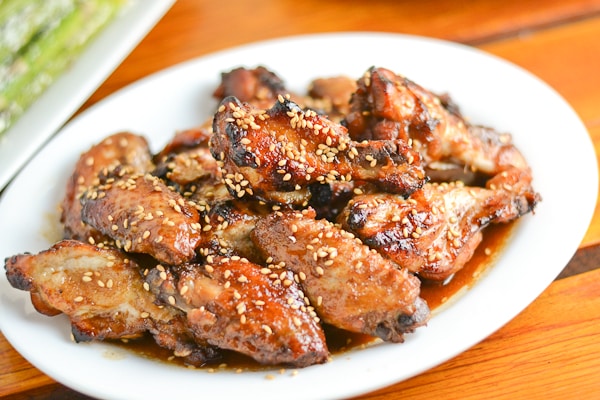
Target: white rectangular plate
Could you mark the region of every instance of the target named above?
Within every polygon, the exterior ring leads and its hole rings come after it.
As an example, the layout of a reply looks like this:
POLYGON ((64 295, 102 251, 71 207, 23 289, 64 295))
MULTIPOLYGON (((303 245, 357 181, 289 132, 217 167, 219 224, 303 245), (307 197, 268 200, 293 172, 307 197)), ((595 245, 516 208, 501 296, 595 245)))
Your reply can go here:
POLYGON ((75 112, 134 48, 174 3, 174 0, 130 0, 123 10, 86 48, 77 61, 40 96, 8 131, 0 137, 0 191, 4 187, 33 155, 75 112))

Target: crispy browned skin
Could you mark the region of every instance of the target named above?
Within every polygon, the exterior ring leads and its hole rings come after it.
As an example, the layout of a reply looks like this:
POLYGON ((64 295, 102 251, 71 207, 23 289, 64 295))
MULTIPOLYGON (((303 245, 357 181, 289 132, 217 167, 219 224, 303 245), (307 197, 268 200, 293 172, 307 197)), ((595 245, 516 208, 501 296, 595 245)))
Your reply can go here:
POLYGON ((199 214, 195 207, 186 202, 180 194, 170 189, 158 178, 147 174, 127 175, 110 177, 98 185, 87 190, 82 197, 82 219, 87 223, 113 239, 118 247, 128 252, 149 254, 161 262, 168 264, 178 264, 192 260, 196 256, 195 249, 200 239, 201 226, 199 222, 199 214))
POLYGON ((220 348, 229 349, 248 355, 261 363, 273 365, 283 364, 301 367, 326 362, 328 353, 323 331, 312 308, 308 306, 303 294, 290 271, 263 268, 240 257, 222 258, 209 257, 206 265, 191 264, 174 267, 169 270, 152 270, 146 279, 154 292, 166 303, 183 310, 186 314, 188 327, 196 337, 220 348))
POLYGON ((342 227, 356 234, 364 243, 380 252, 402 266, 426 279, 444 280, 463 267, 470 258, 482 239, 482 229, 491 223, 511 221, 531 211, 535 207, 536 197, 534 193, 514 193, 502 187, 493 190, 477 187, 468 187, 460 183, 427 184, 408 198, 386 193, 360 195, 353 198, 339 217, 342 227))
POLYGON ((387 341, 403 342, 403 334, 425 324, 429 317, 429 310, 424 300, 419 297, 420 280, 408 272, 356 240, 353 235, 324 220, 314 220, 314 212, 305 210, 301 212, 292 211, 276 213, 258 221, 252 237, 259 248, 272 258, 273 264, 283 265, 298 275, 304 291, 322 320, 341 329, 373 335, 387 341))
POLYGON ((513 144, 510 134, 501 134, 490 128, 472 125, 466 122, 454 106, 450 106, 447 99, 434 94, 408 79, 387 69, 371 67, 358 82, 358 88, 351 102, 350 111, 345 120, 351 136, 356 140, 373 139, 385 140, 396 138, 412 141, 413 147, 422 154, 424 164, 429 165, 439 161, 457 162, 470 169, 490 175, 495 175, 511 166, 524 170, 528 169, 526 161, 513 144))
POLYGON ((182 312, 173 308, 155 305, 156 297, 144 288, 144 282, 137 263, 116 249, 101 248, 74 240, 63 240, 39 254, 19 254, 6 259, 5 264, 7 278, 13 287, 30 292, 33 304, 39 312, 47 315, 66 314, 71 321, 73 335, 76 341, 136 338, 147 332, 151 333, 159 344, 173 350, 175 355, 187 358, 195 363, 202 363, 218 355, 212 348, 197 345, 186 331, 182 312))
POLYGON ((407 195, 422 186, 426 179, 424 172, 420 165, 420 156, 401 140, 355 142, 350 139, 345 128, 311 111, 304 112, 295 103, 282 97, 268 110, 257 109, 230 96, 223 100, 215 116, 212 139, 210 143, 213 156, 220 162, 223 177, 234 197, 253 196, 264 200, 292 204, 305 204, 309 196, 308 185, 315 183, 325 183, 356 180, 371 182, 388 191, 407 195))
POLYGON ((142 172, 150 170, 152 166, 150 151, 146 139, 141 136, 126 132, 122 132, 110 136, 100 142, 81 155, 67 183, 65 196, 62 202, 61 222, 64 226, 64 237, 68 238, 97 243, 110 240, 96 229, 84 223, 81 218, 81 207, 79 198, 89 186, 99 184, 98 175, 102 172, 112 169, 118 165, 125 165, 129 167, 135 172, 142 172))

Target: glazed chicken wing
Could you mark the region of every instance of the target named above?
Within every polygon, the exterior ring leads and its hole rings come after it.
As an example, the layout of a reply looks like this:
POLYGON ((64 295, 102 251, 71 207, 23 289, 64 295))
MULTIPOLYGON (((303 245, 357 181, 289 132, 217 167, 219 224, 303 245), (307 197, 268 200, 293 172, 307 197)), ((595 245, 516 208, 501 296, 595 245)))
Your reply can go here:
POLYGON ((100 142, 81 155, 67 183, 65 196, 62 202, 61 221, 64 226, 65 238, 87 241, 92 243, 111 242, 110 238, 83 222, 81 218, 81 210, 80 197, 89 186, 98 184, 100 173, 114 168, 118 165, 127 166, 134 172, 145 172, 152 168, 151 154, 146 139, 141 136, 126 132, 122 132, 110 136, 100 142))
POLYGON ((146 279, 153 291, 163 302, 186 312, 189 330, 199 339, 224 349, 233 350, 249 356, 261 363, 273 365, 280 364, 302 367, 325 362, 329 356, 324 334, 312 308, 308 305, 291 272, 284 270, 270 270, 249 262, 245 259, 234 256, 230 258, 209 257, 207 265, 185 264, 165 270, 161 268, 150 271, 146 279))
POLYGON ((419 297, 420 281, 408 272, 356 240, 352 234, 338 228, 328 221, 314 219, 314 212, 308 209, 301 212, 278 212, 258 221, 252 237, 259 248, 269 257, 274 265, 278 264, 294 272, 298 277, 304 291, 322 320, 341 329, 368 334, 392 342, 402 342, 404 333, 411 332, 417 327, 425 324, 429 317, 429 310, 424 300, 419 297))
POLYGON ((81 198, 82 206, 82 219, 87 223, 113 239, 118 247, 128 252, 149 254, 161 262, 168 264, 178 264, 192 260, 196 256, 195 249, 200 239, 201 226, 198 212, 194 206, 185 201, 181 195, 167 187, 163 181, 149 174, 129 175, 119 176, 109 176, 98 185, 88 189, 81 198))
POLYGON ((39 254, 19 254, 6 259, 5 264, 7 278, 13 287, 30 292, 32 303, 39 312, 46 315, 66 314, 71 322, 73 335, 76 341, 136 338, 147 332, 151 333, 159 344, 173 350, 176 356, 185 357, 197 364, 216 357, 218 353, 209 347, 197 345, 185 329, 181 312, 172 308, 155 305, 155 296, 144 288, 144 282, 137 263, 116 249, 101 248, 73 240, 63 240, 39 254))
POLYGON ((435 280, 444 280, 463 267, 470 258, 482 239, 482 229, 491 223, 508 222, 518 218, 534 209, 537 198, 533 192, 514 193, 502 186, 494 190, 477 187, 469 187, 459 183, 427 184, 408 198, 386 193, 367 194, 354 197, 340 215, 339 220, 343 228, 356 234, 363 242, 391 259, 395 262, 424 278, 435 280))
POLYGON ((235 197, 256 197, 263 200, 291 204, 305 204, 310 196, 308 188, 310 184, 358 180, 370 182, 388 191, 407 195, 422 186, 426 179, 424 172, 420 165, 420 155, 401 140, 353 142, 349 137, 345 128, 326 119, 309 110, 305 112, 293 102, 282 97, 268 111, 257 109, 230 96, 223 100, 215 116, 211 146, 211 151, 220 164, 224 180, 235 197))
POLYGON ((350 110, 344 121, 354 140, 387 140, 397 138, 411 140, 414 148, 422 154, 424 164, 435 170, 435 163, 457 163, 470 169, 489 175, 496 175, 510 166, 525 170, 529 170, 526 161, 514 145, 509 134, 501 134, 490 128, 472 125, 466 122, 454 106, 448 105, 448 99, 435 95, 407 78, 384 68, 371 67, 358 82, 358 88, 351 101, 350 110))

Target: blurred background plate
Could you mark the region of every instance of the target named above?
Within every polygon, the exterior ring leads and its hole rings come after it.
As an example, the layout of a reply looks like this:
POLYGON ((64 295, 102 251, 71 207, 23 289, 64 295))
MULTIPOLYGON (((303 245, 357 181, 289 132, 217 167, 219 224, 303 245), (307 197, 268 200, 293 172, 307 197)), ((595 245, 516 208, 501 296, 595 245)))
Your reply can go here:
POLYGON ((119 15, 90 42, 78 58, 27 110, 6 133, 0 136, 0 189, 1 191, 19 170, 52 135, 65 123, 136 46, 173 4, 175 0, 130 0, 119 15))

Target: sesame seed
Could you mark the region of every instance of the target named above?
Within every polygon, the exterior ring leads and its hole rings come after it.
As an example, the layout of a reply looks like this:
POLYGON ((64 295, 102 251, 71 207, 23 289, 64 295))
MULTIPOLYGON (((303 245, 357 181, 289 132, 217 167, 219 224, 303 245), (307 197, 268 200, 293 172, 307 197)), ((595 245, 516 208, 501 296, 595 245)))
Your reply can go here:
POLYGON ((271 327, 267 325, 262 325, 262 329, 269 334, 272 334, 273 332, 271 327))

